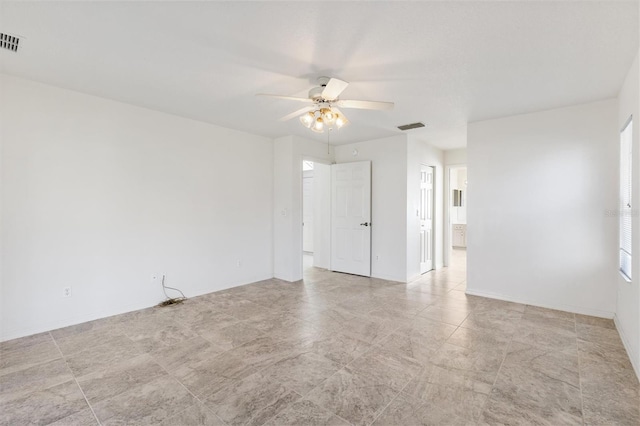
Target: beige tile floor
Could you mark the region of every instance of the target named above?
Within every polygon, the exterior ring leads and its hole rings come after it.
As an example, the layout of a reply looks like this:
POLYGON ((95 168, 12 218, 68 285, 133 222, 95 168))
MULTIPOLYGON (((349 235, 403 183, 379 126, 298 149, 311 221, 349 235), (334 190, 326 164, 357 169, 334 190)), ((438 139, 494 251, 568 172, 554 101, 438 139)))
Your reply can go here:
POLYGON ((407 285, 329 272, 313 268, 306 269, 304 282, 292 283, 270 280, 190 299, 184 305, 149 309, 60 329, 0 344, 0 424, 111 425, 136 424, 187 425, 195 424, 342 425, 350 424, 409 425, 502 424, 591 425, 640 424, 639 385, 612 321, 465 295, 464 252, 456 251, 454 266, 427 274, 407 285))

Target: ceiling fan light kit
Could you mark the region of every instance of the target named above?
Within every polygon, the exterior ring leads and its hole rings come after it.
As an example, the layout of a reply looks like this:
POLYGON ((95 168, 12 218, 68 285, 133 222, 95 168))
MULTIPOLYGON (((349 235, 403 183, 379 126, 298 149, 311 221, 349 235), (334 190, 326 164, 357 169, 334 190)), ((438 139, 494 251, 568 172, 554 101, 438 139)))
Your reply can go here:
POLYGON ((334 126, 339 129, 349 123, 346 117, 330 107, 326 106, 312 111, 306 112, 298 118, 304 127, 308 128, 317 133, 323 133, 325 128, 334 128, 334 126))
POLYGON ((280 121, 286 121, 294 117, 299 116, 299 120, 302 125, 316 133, 323 133, 325 128, 331 129, 336 128, 340 129, 350 122, 337 107, 360 109, 381 110, 388 110, 393 108, 394 104, 390 102, 355 100, 340 100, 339 95, 345 90, 349 83, 336 78, 320 77, 318 80, 319 86, 311 89, 308 94, 308 98, 265 94, 258 94, 258 96, 266 96, 281 99, 298 101, 313 104, 290 114, 280 119, 280 121))

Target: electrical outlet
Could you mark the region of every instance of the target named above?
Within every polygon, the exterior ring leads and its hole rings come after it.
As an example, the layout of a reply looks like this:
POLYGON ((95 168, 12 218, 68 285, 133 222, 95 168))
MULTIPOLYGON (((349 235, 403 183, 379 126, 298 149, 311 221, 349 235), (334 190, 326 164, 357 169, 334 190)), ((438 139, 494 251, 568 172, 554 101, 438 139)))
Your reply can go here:
POLYGON ((375 259, 376 257, 376 261, 379 261, 380 260, 380 256, 378 255, 376 255, 375 259))
POLYGON ((156 274, 152 274, 150 280, 152 285, 157 285, 160 279, 160 275, 156 274))
POLYGON ((71 297, 72 294, 71 287, 67 287, 63 288, 63 297, 71 297))
POLYGON ((241 267, 242 266, 242 262, 241 260, 237 260, 237 267, 241 267))

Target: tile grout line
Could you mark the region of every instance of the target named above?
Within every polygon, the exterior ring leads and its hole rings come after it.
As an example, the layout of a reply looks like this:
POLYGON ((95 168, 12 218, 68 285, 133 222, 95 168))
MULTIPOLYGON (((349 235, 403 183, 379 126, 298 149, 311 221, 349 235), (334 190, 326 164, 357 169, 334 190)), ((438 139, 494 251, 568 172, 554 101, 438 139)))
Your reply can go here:
MULTIPOLYGON (((414 380, 416 375, 409 380, 407 382, 397 394, 391 399, 389 403, 384 406, 369 424, 370 425, 374 424, 376 421, 385 411, 403 392, 410 383, 414 380)), ((459 324, 458 324, 453 332, 444 340, 442 342, 434 352, 434 354, 438 352, 449 340, 461 326, 461 325, 464 320, 459 324)), ((435 303, 430 303, 429 305, 415 315, 414 317, 419 317, 419 313, 425 310, 430 306, 436 306, 435 303)), ((425 405, 428 401, 423 401, 422 405, 419 405, 418 409, 425 405)), ((431 320, 437 322, 444 324, 453 325, 441 321, 431 320)), ((470 314, 470 313, 464 318, 466 319, 470 314)), ((423 364, 421 368, 425 368, 423 364)), ((430 318, 425 318, 430 320, 430 318)))
POLYGON ((75 375, 69 366, 66 359, 59 346, 56 340, 50 332, 48 332, 56 347, 60 353, 60 354, 72 376, 74 381, 76 384, 93 415, 99 426, 103 425, 102 424, 99 419, 88 399, 84 391, 80 385, 75 375))
MULTIPOLYGON (((411 377, 398 393, 391 399, 389 403, 384 406, 374 418, 370 425, 374 423, 384 412, 400 395, 413 380, 416 376, 411 377)), ((442 342, 434 352, 434 354, 438 352, 455 332, 458 330, 459 326, 457 326, 455 330, 444 340, 442 342)), ((425 400, 419 407, 419 408, 423 406, 426 402, 425 400)), ((426 368, 420 362, 421 368, 426 368)), ((444 324, 446 323, 441 323, 444 324)))
MULTIPOLYGON (((508 355, 511 346, 514 340, 515 334, 516 333, 512 333, 509 341, 505 349, 505 352, 499 368, 498 370, 490 391, 480 411, 480 417, 484 414, 485 409, 491 398, 494 389, 505 361, 508 355)), ((520 323, 524 315, 524 310, 518 322, 520 326, 520 323)), ((525 305, 525 311, 527 306, 525 305)))
MULTIPOLYGON (((150 355, 153 360, 153 362, 157 364, 169 377, 173 379, 177 382, 197 401, 208 410, 217 418, 224 424, 227 425, 227 423, 222 420, 216 413, 209 409, 209 407, 189 389, 176 377, 171 374, 165 367, 160 364, 150 355)), ((175 414, 180 414, 191 407, 186 407, 186 408, 175 414)))
POLYGON ((577 324, 577 320, 574 313, 574 328, 576 335, 576 346, 578 366, 578 374, 580 394, 581 410, 582 425, 585 426, 584 405, 584 397, 582 387, 582 373, 580 357, 580 353, 578 339, 577 324))

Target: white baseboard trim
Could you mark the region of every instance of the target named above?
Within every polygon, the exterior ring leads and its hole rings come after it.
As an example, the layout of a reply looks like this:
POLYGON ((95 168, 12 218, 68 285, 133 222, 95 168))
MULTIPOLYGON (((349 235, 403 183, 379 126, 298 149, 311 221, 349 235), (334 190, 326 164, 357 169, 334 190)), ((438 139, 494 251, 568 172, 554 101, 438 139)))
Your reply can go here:
POLYGON ((414 281, 418 279, 423 275, 421 274, 415 274, 408 278, 406 282, 409 283, 414 281))
POLYGON ((384 280, 397 282, 402 283, 407 283, 406 278, 404 278, 393 276, 389 276, 382 274, 378 274, 376 275, 371 275, 371 278, 375 278, 384 280))
POLYGON ((156 304, 139 303, 135 304, 124 304, 114 309, 94 311, 83 314, 57 320, 53 321, 46 321, 39 324, 16 328, 7 329, 3 329, 0 337, 0 341, 5 341, 28 336, 35 334, 46 332, 73 325, 126 313, 151 307, 156 304))
POLYGON ((633 354, 631 350, 630 351, 631 346, 630 346, 628 338, 625 333, 619 322, 617 315, 615 315, 613 319, 617 330, 620 336, 628 356, 630 360, 637 377, 640 381, 640 363, 638 359, 638 354, 633 354))
MULTIPOLYGON (((32 325, 1 330, 0 342, 28 336, 90 321, 122 314, 155 306, 160 300, 151 303, 143 302, 124 304, 114 308, 99 310, 53 321, 46 321, 36 325, 32 325)), ((233 281, 213 290, 210 286, 205 286, 195 289, 189 290, 188 297, 196 297, 201 295, 249 284, 256 282, 273 278, 273 274, 269 273, 255 276, 245 280, 233 281)))
POLYGON ((274 273, 272 277, 278 279, 289 282, 294 282, 298 280, 293 279, 293 276, 288 274, 276 273, 274 273))
POLYGON ((528 305, 580 314, 610 319, 614 318, 614 312, 609 312, 591 308, 568 305, 560 303, 547 303, 499 294, 489 292, 479 291, 467 288, 466 294, 471 295, 495 299, 528 305))

